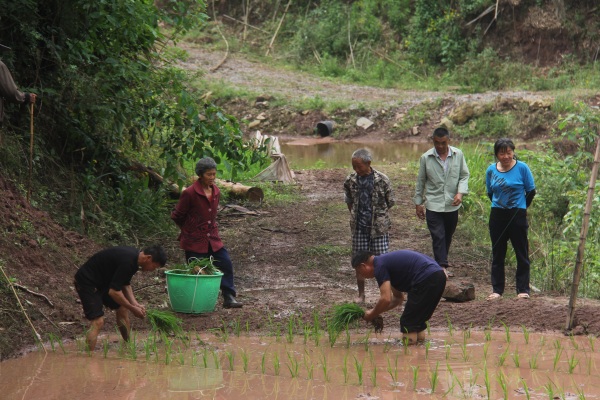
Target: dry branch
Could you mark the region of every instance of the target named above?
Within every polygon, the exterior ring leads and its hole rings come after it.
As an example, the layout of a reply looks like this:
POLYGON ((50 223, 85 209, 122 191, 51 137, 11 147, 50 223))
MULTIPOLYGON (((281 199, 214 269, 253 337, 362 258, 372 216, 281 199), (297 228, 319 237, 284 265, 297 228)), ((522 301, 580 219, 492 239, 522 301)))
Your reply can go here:
POLYGON ((229 53, 229 45, 227 40, 223 34, 217 21, 214 6, 214 0, 212 2, 213 18, 216 24, 217 29, 219 33, 225 42, 226 46, 226 53, 222 60, 214 67, 210 68, 209 70, 210 72, 214 72, 223 65, 227 58, 229 53))
POLYGON ((277 36, 287 12, 289 7, 291 3, 291 0, 289 0, 288 3, 280 20, 277 28, 271 40, 265 56, 268 56, 272 48, 274 42, 277 36))
POLYGON ((54 304, 50 301, 48 297, 43 294, 35 292, 31 290, 26 287, 16 283, 12 283, 12 287, 13 286, 21 290, 31 294, 42 298, 52 307, 54 307, 54 304))
POLYGON ((0 270, 7 282, 11 288, 14 295, 19 305, 22 312, 26 318, 30 326, 35 334, 35 338, 40 342, 45 353, 48 353, 42 341, 42 337, 37 331, 23 306, 12 284, 12 283, 6 274, 2 265, 0 265, 0 270))
POLYGON ((395 65, 400 68, 404 69, 408 72, 414 75, 419 79, 423 79, 423 77, 422 77, 416 73, 407 69, 403 66, 399 64, 385 55, 378 52, 370 47, 369 46, 369 50, 377 56, 395 65))
POLYGON ((270 33, 262 29, 247 23, 248 22, 241 21, 237 19, 230 16, 224 14, 223 17, 237 22, 249 27, 260 31, 264 33, 268 34, 270 33))

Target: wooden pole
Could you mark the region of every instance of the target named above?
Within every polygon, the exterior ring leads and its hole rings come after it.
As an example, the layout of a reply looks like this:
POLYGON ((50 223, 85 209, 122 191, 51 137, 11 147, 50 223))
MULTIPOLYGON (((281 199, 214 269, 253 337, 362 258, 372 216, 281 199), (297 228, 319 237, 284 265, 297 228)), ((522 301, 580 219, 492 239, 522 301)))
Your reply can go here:
POLYGON ((30 203, 31 194, 32 186, 32 175, 33 161, 34 139, 34 103, 31 103, 30 108, 30 146, 28 178, 27 203, 30 203))
POLYGON ((583 262, 585 246, 588 231, 593 198, 600 161, 600 139, 597 139, 597 143, 593 165, 588 190, 581 231, 579 244, 577 249, 576 262, 573 274, 573 280, 568 308, 568 315, 566 325, 566 330, 572 330, 578 290, 581 275, 581 271, 583 262))
POLYGON ((268 56, 273 46, 275 40, 277 36, 285 17, 289 7, 291 3, 291 0, 289 0, 286 6, 283 14, 280 20, 276 30, 271 40, 265 56, 268 56))
POLYGON ((20 307, 23 314, 27 320, 35 335, 36 340, 38 340, 42 347, 45 353, 48 353, 42 341, 42 338, 35 328, 32 322, 22 304, 17 293, 16 293, 15 289, 6 273, 3 267, 0 263, 0 271, 4 277, 7 283, 10 287, 20 307))

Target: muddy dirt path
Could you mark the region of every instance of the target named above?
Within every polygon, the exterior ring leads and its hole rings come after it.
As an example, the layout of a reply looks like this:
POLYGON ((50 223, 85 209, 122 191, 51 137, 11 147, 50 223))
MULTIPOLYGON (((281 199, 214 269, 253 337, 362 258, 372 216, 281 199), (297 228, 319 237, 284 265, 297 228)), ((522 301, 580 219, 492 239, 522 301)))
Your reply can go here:
POLYGON ((488 102, 499 96, 506 98, 552 98, 550 93, 537 93, 524 91, 492 92, 473 94, 460 94, 445 92, 422 91, 389 89, 340 83, 317 77, 301 72, 276 68, 238 53, 230 53, 223 64, 214 71, 210 71, 219 65, 225 56, 224 52, 210 51, 196 44, 184 42, 177 46, 188 52, 189 58, 181 64, 183 68, 194 71, 205 71, 205 77, 214 81, 222 81, 228 85, 246 90, 257 95, 268 95, 291 102, 318 97, 327 102, 348 102, 353 99, 365 107, 380 106, 395 106, 404 105, 407 109, 419 103, 433 101, 440 98, 452 98, 458 103, 470 101, 481 101, 488 102))
MULTIPOLYGON (((342 183, 348 171, 344 169, 298 171, 297 178, 300 200, 292 204, 278 205, 269 201, 259 209, 260 216, 242 216, 223 212, 220 217, 222 232, 235 264, 239 298, 247 304, 241 310, 226 310, 218 306, 216 313, 200 316, 183 315, 189 328, 199 330, 218 327, 240 321, 254 332, 272 331, 278 325, 283 332, 290 315, 295 315, 306 321, 311 321, 315 313, 324 316, 331 305, 352 300, 355 295, 355 277, 349 263, 351 245, 347 209, 343 202, 342 183)), ((452 280, 474 283, 476 290, 476 300, 465 303, 441 302, 431 321, 432 330, 446 330, 449 322, 457 329, 472 327, 480 330, 488 326, 503 330, 503 323, 518 331, 523 324, 533 331, 562 331, 566 322, 567 298, 544 293, 534 295, 528 300, 517 300, 511 290, 514 286, 513 272, 508 272, 506 297, 499 301, 491 302, 484 300, 490 292, 488 259, 471 256, 476 253, 462 238, 459 225, 451 253, 455 276, 452 280)), ((411 200, 412 187, 400 183, 409 181, 413 174, 396 164, 378 166, 394 181, 397 203, 392 213, 391 249, 413 249, 431 255, 430 235, 425 225, 416 218, 411 200)), ((579 303, 577 332, 600 334, 600 309, 598 302, 587 300, 579 303)), ((384 314, 385 334, 398 332, 399 327, 399 313, 394 311, 384 314)), ((373 307, 378 298, 378 290, 375 281, 368 281, 367 286, 367 307, 373 307)))

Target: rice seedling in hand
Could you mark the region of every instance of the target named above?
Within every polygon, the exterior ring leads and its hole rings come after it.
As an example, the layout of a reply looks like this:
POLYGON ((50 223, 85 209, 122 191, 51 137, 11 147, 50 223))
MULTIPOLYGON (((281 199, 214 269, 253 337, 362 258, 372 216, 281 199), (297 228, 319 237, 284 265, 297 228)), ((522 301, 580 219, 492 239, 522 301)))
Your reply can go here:
POLYGON ((346 329, 349 324, 356 321, 360 319, 364 316, 365 312, 361 307, 354 303, 344 303, 333 306, 332 316, 329 322, 331 329, 335 332, 341 332, 346 329))
POLYGON ((177 336, 183 336, 183 327, 182 329, 183 320, 178 317, 173 313, 169 311, 164 311, 153 309, 148 309, 146 314, 154 332, 169 334, 171 333, 177 336))

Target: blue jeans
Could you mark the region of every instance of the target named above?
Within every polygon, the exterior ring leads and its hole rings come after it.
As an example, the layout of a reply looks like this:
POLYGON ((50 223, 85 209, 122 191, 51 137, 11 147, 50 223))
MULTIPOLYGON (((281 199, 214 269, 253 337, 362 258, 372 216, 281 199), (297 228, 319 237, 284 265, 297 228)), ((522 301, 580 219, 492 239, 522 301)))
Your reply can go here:
POLYGON ((220 289, 222 290, 223 294, 228 293, 236 297, 236 292, 234 284, 233 267, 228 251, 224 247, 216 252, 209 248, 209 252, 205 253, 198 253, 190 251, 185 251, 186 262, 193 258, 207 258, 211 256, 215 259, 214 265, 224 274, 221 280, 221 284, 220 289))

